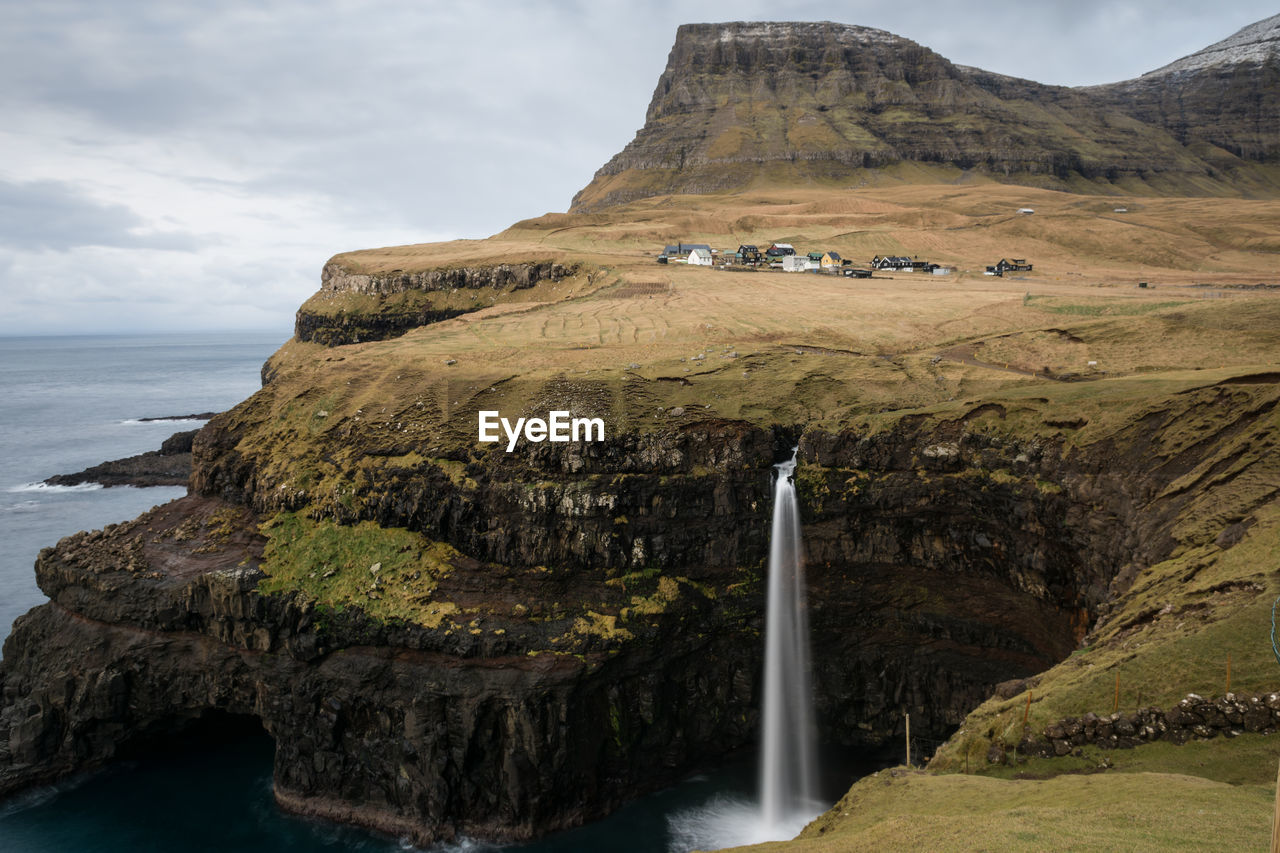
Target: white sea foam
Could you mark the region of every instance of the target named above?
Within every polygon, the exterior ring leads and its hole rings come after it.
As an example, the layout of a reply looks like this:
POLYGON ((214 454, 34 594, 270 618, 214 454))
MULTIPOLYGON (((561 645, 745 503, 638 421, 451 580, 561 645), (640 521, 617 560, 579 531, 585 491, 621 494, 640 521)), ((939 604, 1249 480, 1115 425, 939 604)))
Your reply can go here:
POLYGON ((414 846, 408 839, 400 839, 399 846, 401 850, 410 851, 423 851, 423 853, 495 853, 504 848, 490 843, 463 837, 453 842, 438 844, 425 849, 414 846))
POLYGON ((156 423, 161 424, 203 424, 207 422, 207 419, 178 417, 165 417, 161 418, 153 418, 145 420, 135 418, 125 419, 118 422, 122 425, 143 425, 156 423))
POLYGON ((35 482, 12 487, 5 490, 11 493, 36 492, 79 492, 99 490, 105 487, 98 483, 81 483, 69 486, 48 484, 44 482, 35 482))
POLYGON ((803 811, 791 813, 772 823, 765 823, 759 802, 727 795, 716 795, 704 805, 676 812, 668 816, 669 843, 667 853, 686 853, 693 850, 711 850, 792 839, 815 817, 824 811, 822 804, 812 803, 803 811))

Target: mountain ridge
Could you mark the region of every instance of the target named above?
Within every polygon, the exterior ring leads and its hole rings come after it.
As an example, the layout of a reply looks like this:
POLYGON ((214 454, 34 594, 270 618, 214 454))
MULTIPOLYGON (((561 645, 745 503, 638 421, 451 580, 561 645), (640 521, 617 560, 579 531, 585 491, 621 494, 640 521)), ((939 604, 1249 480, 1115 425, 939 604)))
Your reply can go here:
POLYGON ((572 212, 587 212, 654 195, 741 190, 759 182, 865 180, 867 172, 906 162, 944 165, 999 181, 1096 192, 1139 184, 1158 194, 1275 196, 1280 190, 1280 176, 1267 167, 1280 156, 1272 82, 1280 80, 1271 36, 1274 19, 1266 19, 1226 39, 1216 54, 1266 58, 1258 63, 1212 64, 1204 70, 1152 75, 1096 88, 1054 86, 953 63, 924 45, 880 29, 829 22, 739 22, 681 25, 637 136, 603 166, 571 203, 572 212))

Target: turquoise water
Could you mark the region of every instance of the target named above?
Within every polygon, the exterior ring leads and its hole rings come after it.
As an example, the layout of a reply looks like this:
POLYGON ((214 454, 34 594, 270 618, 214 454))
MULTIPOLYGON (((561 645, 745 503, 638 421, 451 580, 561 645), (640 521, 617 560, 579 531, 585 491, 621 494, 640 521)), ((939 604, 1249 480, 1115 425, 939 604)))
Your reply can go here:
MULTIPOLYGON (((13 619, 46 600, 35 585, 32 564, 40 549, 75 531, 126 520, 186 492, 180 488, 44 488, 34 485, 49 476, 157 448, 169 434, 198 424, 137 422, 139 418, 225 410, 258 389, 260 365, 289 335, 257 333, 0 339, 0 544, 0 628, 6 635, 13 619)), ((251 853, 274 851, 397 851, 411 848, 397 839, 284 814, 275 807, 271 794, 273 742, 254 722, 167 741, 107 769, 0 802, 0 853, 119 853, 143 851, 233 851, 251 853)), ((749 842, 755 818, 755 756, 746 753, 674 787, 630 803, 606 820, 528 844, 502 847, 467 841, 437 848, 442 851, 511 851, 515 853, 663 853, 749 842)), ((826 750, 828 801, 840 796, 853 776, 873 768, 874 762, 854 753, 826 750)))

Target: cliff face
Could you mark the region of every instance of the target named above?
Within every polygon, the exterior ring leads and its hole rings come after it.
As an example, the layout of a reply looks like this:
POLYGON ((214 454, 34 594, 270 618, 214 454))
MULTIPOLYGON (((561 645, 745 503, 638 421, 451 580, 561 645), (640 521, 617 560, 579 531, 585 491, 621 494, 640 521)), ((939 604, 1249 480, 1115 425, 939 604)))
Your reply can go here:
POLYGON ((861 171, 909 161, 975 171, 1004 180, 1050 186, 1072 181, 1154 181, 1154 187, 1237 192, 1212 180, 1221 172, 1273 157, 1275 133, 1271 131, 1275 44, 1266 41, 1257 61, 1175 72, 1176 87, 1119 84, 1101 89, 1068 89, 957 66, 922 45, 880 30, 832 23, 727 23, 682 25, 639 133, 573 200, 573 211, 590 211, 652 195, 740 190, 757 182, 866 180, 861 171), (1208 140, 1223 149, 1215 152, 1193 147, 1196 140, 1208 140))
POLYGON ((1280 158, 1280 14, 1244 28, 1231 37, 1136 79, 1085 90, 1113 107, 1123 110, 1146 123, 1164 128, 1185 146, 1210 145, 1245 160, 1274 162, 1280 158))
POLYGON ((297 311, 294 336, 299 340, 332 346, 394 338, 411 329, 449 319, 508 299, 520 291, 528 291, 543 283, 555 283, 578 273, 578 266, 548 260, 404 272, 400 271, 367 273, 351 271, 339 263, 329 262, 322 270, 320 290, 297 311))
MULTIPOLYGON (((629 434, 582 452, 542 446, 513 464, 500 456, 402 466, 349 501, 294 494, 288 503, 339 523, 348 543, 363 535, 361 524, 407 529, 457 550, 424 593, 417 619, 382 618, 377 607, 398 592, 390 554, 374 565, 357 564, 363 606, 325 606, 304 590, 328 565, 317 557, 299 588, 275 593, 267 586, 270 548, 289 545, 259 519, 281 510, 281 488, 259 459, 227 452, 255 425, 232 414, 217 417, 198 437, 195 494, 108 531, 71 537, 41 554, 36 575, 53 601, 22 618, 4 648, 0 790, 7 791, 103 763, 133 740, 177 728, 211 710, 256 716, 276 740, 276 798, 290 809, 384 828, 423 841, 463 834, 521 838, 581 822, 752 739, 759 705, 759 638, 772 464, 796 436, 730 421, 700 423, 660 434, 629 434)), ((831 741, 876 744, 898 736, 906 712, 918 737, 943 737, 1000 681, 1032 675, 1065 656, 1141 568, 1191 540, 1175 526, 1191 509, 1212 504, 1227 518, 1246 516, 1260 494, 1186 485, 1189 471, 1258 479, 1230 460, 1233 447, 1266 441, 1277 393, 1264 385, 1211 387, 1162 402, 1161 409, 1086 447, 990 432, 1006 413, 987 405, 950 420, 908 418, 882 433, 808 431, 801 436, 799 485, 806 528, 820 726, 831 741), (1176 451, 1152 442, 1153 431, 1176 420, 1201 424, 1201 440, 1176 451)))

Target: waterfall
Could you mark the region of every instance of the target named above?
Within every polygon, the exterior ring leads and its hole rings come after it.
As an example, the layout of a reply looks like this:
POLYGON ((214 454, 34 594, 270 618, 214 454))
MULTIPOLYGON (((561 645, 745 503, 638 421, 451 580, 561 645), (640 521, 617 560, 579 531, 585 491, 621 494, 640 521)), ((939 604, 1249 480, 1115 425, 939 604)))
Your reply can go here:
POLYGON ((763 739, 760 772, 761 819, 769 827, 792 822, 801 814, 811 817, 817 813, 817 780, 807 617, 799 510, 793 478, 796 466, 796 452, 789 461, 775 465, 776 475, 769 564, 765 633, 763 739))

